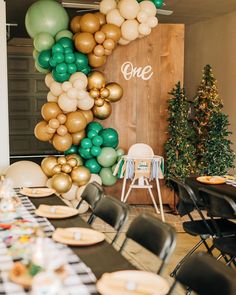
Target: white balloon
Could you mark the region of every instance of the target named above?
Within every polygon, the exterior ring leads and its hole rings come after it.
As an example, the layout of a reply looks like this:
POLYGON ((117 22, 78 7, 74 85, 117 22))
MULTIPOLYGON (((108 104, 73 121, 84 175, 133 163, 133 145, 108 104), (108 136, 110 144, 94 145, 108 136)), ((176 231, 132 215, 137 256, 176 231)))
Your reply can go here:
POLYGON ((130 43, 131 41, 125 39, 121 37, 118 42, 118 44, 122 45, 126 45, 130 43))
POLYGON ((146 22, 148 20, 148 16, 145 12, 141 10, 141 12, 140 10, 137 16, 137 20, 141 23, 146 22))
POLYGON ((54 80, 51 74, 52 73, 48 73, 47 75, 46 73, 45 79, 45 83, 48 88, 50 88, 51 83, 55 81, 54 80))
POLYGON ((72 89, 72 83, 68 82, 70 81, 66 81, 62 83, 62 88, 64 92, 67 92, 71 87, 72 89))
POLYGON ((141 23, 139 26, 138 31, 139 29, 139 33, 146 36, 150 34, 151 32, 151 28, 145 23, 141 23))
POLYGON ((78 90, 77 95, 77 99, 79 100, 86 99, 88 95, 88 92, 85 90, 78 90))
POLYGON ((77 89, 72 87, 73 88, 70 88, 67 92, 67 96, 72 99, 77 99, 78 95, 78 90, 77 89))
POLYGON ((141 11, 145 12, 148 16, 155 16, 157 12, 157 10, 153 2, 149 1, 145 1, 147 0, 143 1, 139 4, 141 9, 141 11))
POLYGON ((139 37, 139 33, 138 28, 139 24, 138 21, 134 20, 128 20, 124 22, 121 27, 122 38, 126 39, 127 40, 132 41, 139 37))
POLYGON ((73 112, 77 110, 77 100, 76 98, 72 99, 67 96, 66 93, 64 93, 60 95, 58 100, 58 104, 59 106, 63 111, 67 113, 69 112, 73 112))
POLYGON ((79 80, 75 80, 73 83, 73 87, 79 90, 84 89, 86 89, 87 85, 87 80, 85 83, 85 80, 83 80, 77 79, 79 80))
POLYGON ((87 98, 80 100, 77 101, 77 105, 79 109, 84 110, 90 110, 94 105, 94 99, 92 98, 88 95, 87 98))
POLYGON ((140 7, 138 2, 135 0, 121 0, 119 3, 119 8, 121 16, 123 16, 125 19, 132 20, 136 18, 139 11, 140 11, 140 7))
POLYGON ((111 10, 116 8, 117 6, 117 4, 115 0, 102 0, 100 3, 100 12, 104 14, 106 14, 111 10))
POLYGON ((119 28, 125 20, 121 15, 118 9, 112 9, 114 10, 110 10, 107 15, 106 18, 107 23, 117 25, 119 28))
POLYGON ((78 186, 74 184, 73 183, 69 191, 60 195, 66 200, 71 201, 75 199, 76 199, 77 195, 78 186))
MULTIPOLYGON (((85 85, 84 86, 80 88, 86 88, 88 83, 87 77, 84 73, 80 72, 75 72, 77 73, 72 74, 69 80, 73 85, 74 83, 74 82, 78 80, 81 81, 81 85, 85 85)), ((73 86, 75 87, 74 84, 73 86)))
POLYGON ((49 91, 47 95, 47 101, 50 102, 57 102, 58 100, 58 96, 53 95, 51 91, 49 91))
POLYGON ((50 88, 51 93, 55 96, 57 96, 61 95, 63 91, 61 85, 61 83, 55 81, 51 83, 50 88))
POLYGON ((153 16, 151 17, 149 17, 147 21, 147 25, 152 28, 156 27, 158 25, 158 21, 157 17, 153 16))

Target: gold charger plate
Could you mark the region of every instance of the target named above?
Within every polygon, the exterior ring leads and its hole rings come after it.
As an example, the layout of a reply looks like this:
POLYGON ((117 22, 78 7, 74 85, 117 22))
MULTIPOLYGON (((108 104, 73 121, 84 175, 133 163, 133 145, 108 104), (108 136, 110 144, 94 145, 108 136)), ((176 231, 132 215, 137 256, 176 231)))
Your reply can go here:
POLYGON ((202 182, 200 183, 211 184, 222 184, 226 182, 226 179, 224 177, 218 176, 200 176, 202 177, 197 177, 197 181, 202 182))
POLYGON ((168 293, 169 287, 168 283, 165 279, 160 276, 150 272, 134 270, 124 270, 126 271, 121 271, 110 273, 106 273, 98 280, 97 285, 97 290, 103 295, 160 295, 164 295, 168 293))
POLYGON ((41 204, 35 211, 35 214, 39 216, 48 218, 57 219, 61 219, 71 217, 76 215, 79 213, 77 209, 66 206, 53 206, 41 204))
POLYGON ((56 191, 54 189, 50 188, 31 188, 23 187, 19 192, 21 193, 19 194, 25 195, 29 197, 47 197, 55 193, 56 191))
POLYGON ((73 228, 57 228, 54 232, 52 236, 52 237, 54 241, 73 246, 87 246, 96 244, 101 242, 105 239, 105 235, 102 233, 92 229, 75 227, 73 228))

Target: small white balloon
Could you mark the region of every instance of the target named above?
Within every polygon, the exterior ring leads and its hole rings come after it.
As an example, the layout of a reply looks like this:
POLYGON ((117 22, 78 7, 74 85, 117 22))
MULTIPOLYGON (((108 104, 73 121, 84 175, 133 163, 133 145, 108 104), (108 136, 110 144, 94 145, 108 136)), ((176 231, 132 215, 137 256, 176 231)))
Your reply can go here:
POLYGON ((104 14, 106 14, 111 10, 116 8, 117 6, 117 4, 115 0, 102 0, 100 3, 100 12, 104 14))
MULTIPOLYGON (((88 81, 87 77, 84 73, 80 72, 75 72, 77 73, 72 74, 69 80, 73 85, 76 80, 82 81, 81 82, 83 86, 84 84, 84 86, 80 88, 86 88, 87 86, 88 81)), ((73 86, 75 87, 74 84, 73 86)))
POLYGON ((67 92, 67 96, 72 99, 77 99, 78 95, 78 90, 77 89, 72 87, 73 88, 70 88, 67 92))
POLYGON ((68 81, 66 81, 62 83, 62 88, 64 92, 67 92, 71 87, 72 89, 72 84, 68 81))
POLYGON ((53 95, 51 91, 49 91, 47 95, 47 101, 50 102, 57 102, 58 100, 58 96, 53 95))
POLYGON ((138 21, 134 20, 127 20, 122 24, 121 28, 122 38, 126 39, 127 40, 132 41, 139 37, 139 33, 138 29, 139 25, 138 21))
POLYGON ((141 10, 138 14, 137 16, 137 20, 141 23, 146 22, 148 20, 148 16, 145 12, 141 10))
POLYGON ((151 28, 145 23, 141 23, 139 26, 138 31, 139 29, 139 33, 146 36, 150 34, 151 32, 151 28))
POLYGON ((67 113, 69 112, 73 112, 77 110, 77 100, 76 98, 72 99, 67 96, 66 93, 64 93, 60 95, 58 100, 58 104, 59 106, 63 111, 67 113))
POLYGON ((92 108, 94 105, 94 99, 92 99, 88 94, 87 98, 80 100, 77 101, 77 105, 79 109, 87 111, 85 110, 88 110, 92 109, 92 108))
POLYGON ((61 83, 55 81, 51 83, 50 88, 51 93, 55 96, 57 96, 61 95, 63 91, 61 85, 61 83))
POLYGON ((149 17, 147 21, 147 25, 152 28, 156 27, 158 24, 158 19, 154 16, 150 17, 149 17))
POLYGON ((54 80, 51 73, 47 73, 49 74, 46 74, 45 79, 45 83, 48 88, 50 88, 51 83, 55 81, 54 80))
POLYGON ((155 16, 157 12, 157 10, 153 2, 149 1, 145 1, 147 0, 143 1, 139 4, 141 9, 141 11, 145 12, 148 16, 155 16))
POLYGON ((85 90, 78 90, 77 95, 77 99, 80 100, 86 99, 88 95, 88 92, 85 90))
POLYGON ((140 11, 140 7, 138 2, 135 0, 121 0, 119 3, 119 8, 121 16, 122 16, 126 19, 130 20, 134 20, 137 16, 138 12, 140 11))
POLYGON ((106 19, 107 23, 117 25, 119 28, 125 20, 121 15, 118 9, 112 9, 114 10, 110 10, 107 14, 106 19))

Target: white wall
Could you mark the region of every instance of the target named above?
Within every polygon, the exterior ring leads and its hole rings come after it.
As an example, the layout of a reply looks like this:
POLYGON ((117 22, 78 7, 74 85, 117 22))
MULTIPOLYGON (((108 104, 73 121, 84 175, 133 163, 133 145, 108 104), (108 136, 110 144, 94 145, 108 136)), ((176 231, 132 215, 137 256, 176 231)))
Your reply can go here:
POLYGON ((9 134, 8 111, 8 93, 7 70, 7 51, 6 44, 7 46, 6 39, 6 15, 5 2, 2 0, 0 0, 0 174, 9 164, 9 134))

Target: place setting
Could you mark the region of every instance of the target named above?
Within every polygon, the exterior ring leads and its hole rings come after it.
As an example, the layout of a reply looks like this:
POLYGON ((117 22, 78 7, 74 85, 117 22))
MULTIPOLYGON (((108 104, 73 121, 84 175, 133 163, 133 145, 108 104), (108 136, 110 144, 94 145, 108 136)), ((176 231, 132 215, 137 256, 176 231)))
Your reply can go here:
POLYGON ((56 191, 54 189, 45 187, 39 188, 34 188, 24 187, 19 190, 20 195, 21 194, 29 197, 36 198, 41 198, 50 196, 56 193, 56 191))
POLYGON ((40 204, 38 208, 34 211, 37 216, 44 217, 51 219, 60 219, 67 218, 75 216, 79 214, 78 210, 74 208, 66 206, 60 206, 52 205, 40 204))

